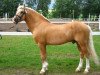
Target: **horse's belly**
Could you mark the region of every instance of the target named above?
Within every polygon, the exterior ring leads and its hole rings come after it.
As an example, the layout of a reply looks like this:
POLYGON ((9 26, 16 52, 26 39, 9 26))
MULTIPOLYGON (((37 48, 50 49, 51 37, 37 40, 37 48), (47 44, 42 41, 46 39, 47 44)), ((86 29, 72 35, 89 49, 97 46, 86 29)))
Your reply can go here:
POLYGON ((62 36, 58 37, 49 37, 47 40, 47 44, 54 45, 58 45, 63 44, 70 41, 71 40, 69 40, 64 36, 60 37, 62 36))
POLYGON ((50 31, 52 32, 48 32, 48 34, 47 34, 45 39, 46 39, 47 44, 56 44, 54 45, 58 44, 56 45, 63 44, 72 40, 73 38, 70 30, 62 29, 58 30, 60 29, 56 30, 57 29, 50 31))

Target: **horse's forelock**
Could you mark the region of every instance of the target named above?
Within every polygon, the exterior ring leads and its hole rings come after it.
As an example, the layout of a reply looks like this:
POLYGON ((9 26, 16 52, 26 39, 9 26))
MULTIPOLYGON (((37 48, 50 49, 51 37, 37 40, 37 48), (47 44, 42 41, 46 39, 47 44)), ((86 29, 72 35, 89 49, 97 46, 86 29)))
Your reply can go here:
POLYGON ((24 9, 24 6, 20 5, 17 9, 17 10, 22 9, 24 9))

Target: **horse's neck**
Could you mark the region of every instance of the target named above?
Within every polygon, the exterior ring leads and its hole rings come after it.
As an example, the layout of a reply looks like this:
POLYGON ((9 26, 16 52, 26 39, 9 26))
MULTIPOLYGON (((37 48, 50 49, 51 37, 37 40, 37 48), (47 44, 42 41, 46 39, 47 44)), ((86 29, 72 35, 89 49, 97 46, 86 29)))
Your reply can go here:
POLYGON ((49 21, 41 15, 38 13, 34 11, 30 10, 29 9, 26 15, 26 19, 25 20, 28 26, 32 33, 33 31, 33 30, 43 22, 48 22, 49 24, 49 21))

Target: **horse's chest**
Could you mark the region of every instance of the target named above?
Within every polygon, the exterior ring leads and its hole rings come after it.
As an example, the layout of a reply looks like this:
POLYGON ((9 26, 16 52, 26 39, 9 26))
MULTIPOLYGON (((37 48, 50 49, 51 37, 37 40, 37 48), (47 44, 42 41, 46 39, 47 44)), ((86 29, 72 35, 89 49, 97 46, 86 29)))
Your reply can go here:
POLYGON ((44 35, 38 34, 35 35, 34 33, 33 37, 36 43, 45 43, 45 39, 44 35))

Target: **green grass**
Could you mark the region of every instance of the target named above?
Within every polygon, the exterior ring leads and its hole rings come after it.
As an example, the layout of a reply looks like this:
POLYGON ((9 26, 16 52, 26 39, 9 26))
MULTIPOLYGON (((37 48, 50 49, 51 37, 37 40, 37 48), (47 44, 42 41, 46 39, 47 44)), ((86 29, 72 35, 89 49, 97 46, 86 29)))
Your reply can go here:
MULTIPOLYGON (((20 70, 26 72, 39 72, 41 68, 41 64, 40 53, 39 53, 40 51, 38 47, 34 41, 32 37, 33 36, 3 36, 3 38, 4 39, 0 40, 0 73, 5 72, 5 73, 12 72, 12 73, 17 71, 15 70, 20 70)), ((73 74, 79 62, 79 51, 77 49, 76 44, 68 43, 67 44, 54 46, 47 46, 47 55, 48 55, 47 59, 49 63, 49 73, 60 73, 60 75, 64 73, 67 74, 65 73, 69 74, 71 73, 73 74)), ((94 43, 96 51, 99 57, 100 57, 100 36, 94 36, 94 43)), ((100 72, 100 66, 96 66, 92 60, 91 62, 91 72, 100 72)), ((84 67, 85 69, 85 65, 84 63, 84 67)))

